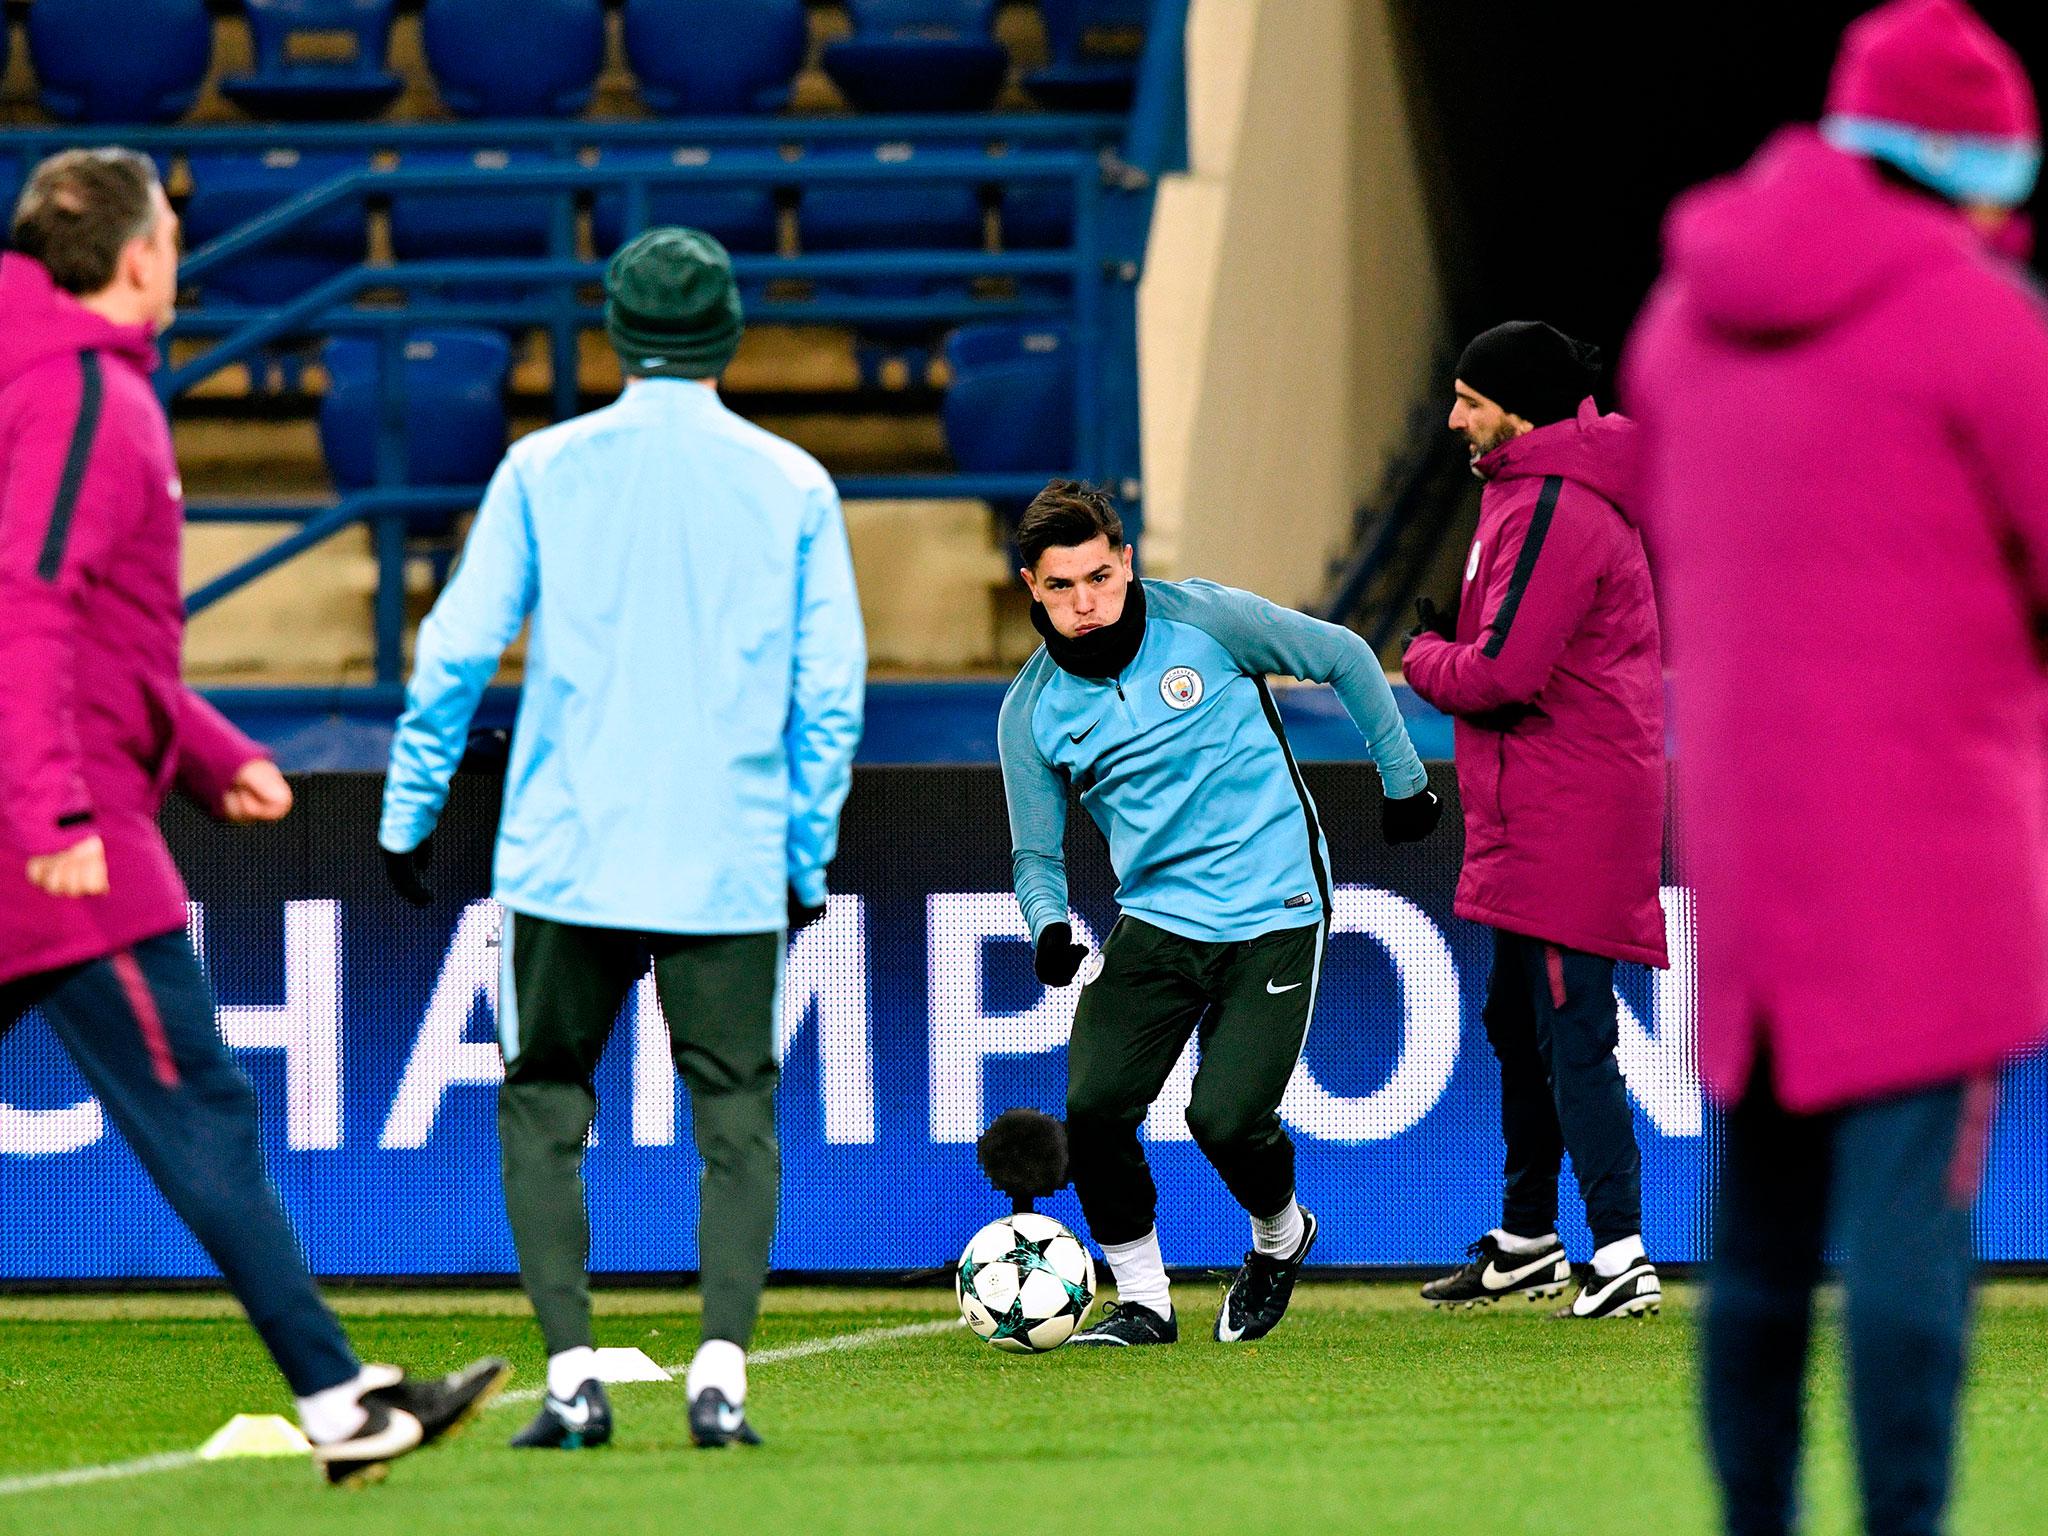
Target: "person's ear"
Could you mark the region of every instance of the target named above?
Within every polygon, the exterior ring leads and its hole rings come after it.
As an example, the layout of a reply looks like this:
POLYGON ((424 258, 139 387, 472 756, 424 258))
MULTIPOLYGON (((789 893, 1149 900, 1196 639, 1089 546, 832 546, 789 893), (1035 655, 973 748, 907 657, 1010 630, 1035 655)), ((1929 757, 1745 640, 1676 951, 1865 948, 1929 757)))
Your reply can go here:
POLYGON ((1028 567, 1020 568, 1019 572, 1030 594, 1035 601, 1041 601, 1033 570, 1028 567))
POLYGON ((1124 569, 1127 579, 1134 577, 1134 548, 1132 544, 1126 543, 1122 549, 1124 569))

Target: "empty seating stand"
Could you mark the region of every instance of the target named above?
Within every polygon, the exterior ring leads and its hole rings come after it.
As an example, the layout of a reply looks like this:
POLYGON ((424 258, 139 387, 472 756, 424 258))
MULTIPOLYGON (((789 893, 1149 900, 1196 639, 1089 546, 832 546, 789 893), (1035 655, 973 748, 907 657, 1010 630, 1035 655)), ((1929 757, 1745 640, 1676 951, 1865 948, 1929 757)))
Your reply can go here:
POLYGON ((824 69, 852 105, 865 112, 966 112, 988 110, 1008 79, 1008 53, 994 35, 996 0, 846 0, 853 27, 852 37, 827 46, 823 58, 824 69))
MULTIPOLYGON (((503 454, 507 438, 506 391, 512 348, 503 336, 490 330, 452 328, 417 332, 403 339, 398 401, 405 423, 399 485, 469 487, 486 484, 503 454)), ((377 445, 385 409, 381 339, 374 335, 345 335, 330 340, 322 353, 330 382, 319 411, 319 436, 331 477, 341 491, 357 491, 378 483, 377 445)), ((409 531, 430 538, 448 532, 454 514, 437 513, 414 518, 409 531)))
POLYGON ((1027 76, 1023 83, 1031 95, 1048 108, 1059 111, 1121 111, 1129 108, 1135 88, 1138 55, 1153 0, 1040 0, 1051 57, 1048 66, 1027 76))
POLYGON ((258 118, 295 121, 360 119, 378 115, 400 95, 404 84, 386 65, 396 0, 245 0, 256 66, 252 73, 222 81, 222 91, 236 104, 258 118))
POLYGON ((148 123, 173 121, 192 108, 212 63, 213 27, 204 0, 40 0, 28 10, 28 44, 43 107, 54 116, 69 122, 148 123))
POLYGON ((589 105, 605 53, 605 25, 602 0, 519 0, 515 10, 504 0, 428 0, 422 21, 425 56, 441 96, 451 109, 466 117, 559 117, 577 114, 589 105))
POLYGON ((624 47, 643 102, 661 115, 716 115, 777 112, 788 106, 792 83, 803 65, 808 48, 809 26, 804 0, 624 0, 624 47))
MULTIPOLYGON (((367 154, 278 147, 270 150, 193 152, 187 158, 192 191, 183 210, 187 248, 196 250, 291 199, 341 175, 370 168, 367 154)), ((209 272, 200 280, 202 291, 248 304, 281 305, 367 259, 366 197, 354 197, 296 223, 254 249, 209 272)))

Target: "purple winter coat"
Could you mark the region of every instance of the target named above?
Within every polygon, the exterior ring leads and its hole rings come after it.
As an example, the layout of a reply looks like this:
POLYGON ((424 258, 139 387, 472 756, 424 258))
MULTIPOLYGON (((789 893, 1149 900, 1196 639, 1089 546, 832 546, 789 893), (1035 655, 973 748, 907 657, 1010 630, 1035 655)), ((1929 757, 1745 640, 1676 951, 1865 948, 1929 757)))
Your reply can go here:
POLYGON ((155 822, 162 800, 174 784, 217 815, 238 770, 266 754, 180 682, 184 609, 179 587, 182 505, 169 428, 149 381, 157 357, 146 329, 108 323, 56 288, 42 265, 17 253, 0 257, 0 982, 100 957, 186 925, 186 893, 155 822), (95 899, 45 895, 25 878, 28 858, 63 850, 96 832, 106 844, 110 892, 95 899))
POLYGON ((1743 172, 1682 198, 1666 225, 1666 271, 1640 319, 1625 362, 1624 391, 1644 430, 1644 516, 1670 613, 1687 873, 1698 890, 1701 1068, 1721 1100, 1739 1096, 1765 1049, 1782 1103, 1808 1112, 1986 1072, 2044 1034, 2048 948, 2048 761, 2037 618, 2048 595, 2048 318, 2035 294, 1944 205, 1886 183, 1869 165, 1796 128, 1770 141, 1743 172))
POLYGON ((1423 699, 1455 717, 1455 755, 1467 842, 1454 911, 1469 920, 1586 952, 1667 967, 1665 922, 1659 900, 1666 789, 1659 620, 1641 538, 1625 512, 1636 473, 1634 425, 1619 415, 1602 416, 1589 398, 1575 419, 1538 428, 1500 446, 1478 462, 1487 482, 1461 593, 1455 643, 1425 632, 1406 650, 1405 677, 1423 699))

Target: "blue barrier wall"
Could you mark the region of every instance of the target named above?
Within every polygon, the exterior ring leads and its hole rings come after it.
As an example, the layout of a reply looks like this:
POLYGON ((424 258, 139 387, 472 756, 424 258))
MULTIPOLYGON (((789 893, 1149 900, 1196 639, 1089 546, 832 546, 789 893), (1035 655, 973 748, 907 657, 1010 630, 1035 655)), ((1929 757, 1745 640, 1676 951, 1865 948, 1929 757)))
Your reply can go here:
MULTIPOLYGON (((363 774, 302 780, 300 813, 279 828, 219 829, 179 810, 168 825, 198 900, 194 929, 223 1004, 222 1025, 257 1083, 272 1168, 317 1269, 335 1275, 499 1274, 514 1265, 501 1203, 493 1106, 497 910, 482 898, 496 786, 477 776, 460 781, 440 841, 440 903, 419 915, 386 891, 372 842, 379 783, 363 774)), ((976 768, 862 769, 850 805, 830 916, 794 944, 783 1005, 785 1209, 773 1260, 783 1269, 908 1271, 944 1266, 1001 1204, 976 1171, 971 1142, 992 1114, 1014 1103, 1059 1109, 1074 990, 1039 989, 1007 878, 1008 850, 998 773, 976 768)), ((1351 764, 1306 769, 1325 816, 1340 892, 1322 1002, 1284 1113, 1298 1139, 1301 1192, 1326 1223, 1317 1258, 1332 1265, 1405 1265, 1448 1261, 1498 1216, 1497 1076, 1478 1021, 1487 963, 1485 934, 1448 914, 1460 843, 1453 819, 1426 845, 1390 851, 1378 843, 1375 776, 1351 764)), ((207 1261, 154 1194, 40 1021, 32 1016, 0 1043, 0 1280, 203 1276, 207 1261)), ((600 1115, 588 1166, 597 1269, 622 1273, 693 1269, 696 1163, 658 1012, 645 995, 628 1009, 599 1073, 600 1115)), ((1713 1122, 1692 1075, 1690 901, 1677 885, 1666 889, 1676 969, 1621 968, 1622 1050, 1644 1148, 1648 1241, 1655 1256, 1676 1262, 1705 1256, 1713 1122)), ((2038 1058, 2011 1073, 1977 1225, 1981 1252, 1990 1259, 2047 1261, 2048 1070, 2038 1058)), ((1245 1224, 1187 1136, 1179 1074, 1147 1126, 1168 1261, 1185 1266, 1233 1263, 1246 1244, 1245 1224)), ((1069 842, 1077 909, 1097 936, 1114 917, 1100 838, 1077 816, 1069 842)), ((1574 1214, 1565 1234, 1583 1256, 1587 1236, 1574 1214)), ((1078 1225, 1070 1194, 1049 1209, 1078 1225)))

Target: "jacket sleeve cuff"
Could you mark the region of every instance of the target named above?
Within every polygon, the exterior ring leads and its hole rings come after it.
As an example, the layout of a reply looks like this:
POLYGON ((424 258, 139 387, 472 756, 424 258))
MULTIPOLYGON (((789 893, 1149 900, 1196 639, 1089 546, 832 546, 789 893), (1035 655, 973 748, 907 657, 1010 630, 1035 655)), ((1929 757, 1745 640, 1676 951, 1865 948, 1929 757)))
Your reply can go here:
POLYGON ((798 900, 807 907, 819 907, 825 905, 827 898, 827 884, 825 870, 816 869, 791 875, 789 883, 798 900))
POLYGON ((226 797, 240 771, 251 762, 270 759, 270 752, 228 722, 224 716, 191 689, 184 690, 178 739, 177 786, 210 814, 220 815, 226 797))

